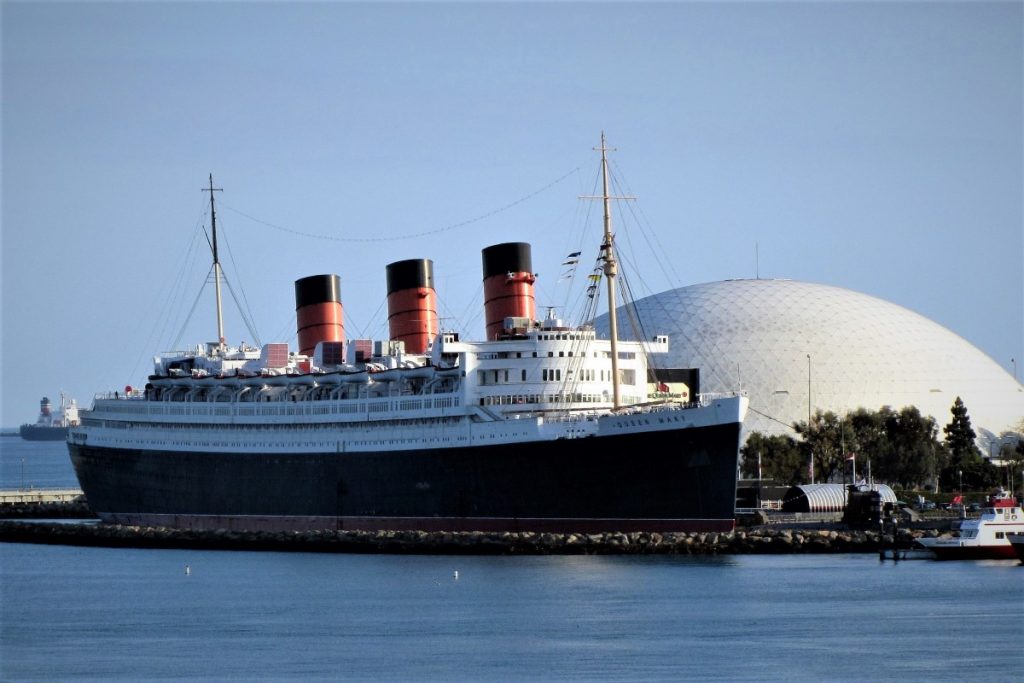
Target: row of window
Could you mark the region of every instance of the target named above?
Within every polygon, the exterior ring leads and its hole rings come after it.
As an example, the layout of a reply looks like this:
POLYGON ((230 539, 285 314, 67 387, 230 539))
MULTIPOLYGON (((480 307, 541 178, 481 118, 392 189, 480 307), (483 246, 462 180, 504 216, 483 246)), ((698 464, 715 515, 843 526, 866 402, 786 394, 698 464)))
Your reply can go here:
MULTIPOLYGON (((520 359, 524 357, 522 352, 501 352, 499 353, 481 353, 476 356, 478 360, 491 360, 513 358, 520 359)), ((578 357, 582 358, 587 356, 586 352, 578 352, 570 351, 558 351, 557 357, 578 357)), ((632 351, 618 351, 618 358, 621 360, 635 360, 637 356, 636 352, 632 351)), ((592 351, 592 358, 604 358, 611 359, 611 351, 592 351)), ((540 357, 537 351, 532 351, 528 357, 536 358, 540 357)), ((555 357, 555 351, 547 351, 547 357, 555 357)))
MULTIPOLYGON (((597 371, 592 368, 582 368, 574 373, 574 369, 567 369, 565 373, 565 380, 570 382, 574 380, 580 382, 611 381, 611 370, 603 370, 597 371)), ((478 370, 478 385, 489 385, 509 383, 510 370, 505 369, 497 370, 478 370)), ((541 381, 548 382, 559 382, 563 380, 562 368, 541 368, 541 381)), ((636 382, 636 369, 619 369, 620 384, 635 386, 636 382)), ((520 382, 527 383, 527 370, 523 369, 520 374, 520 382)))
POLYGON ((480 406, 501 405, 517 405, 551 403, 607 403, 610 399, 597 394, 575 393, 558 393, 552 394, 507 395, 489 396, 480 397, 480 406))

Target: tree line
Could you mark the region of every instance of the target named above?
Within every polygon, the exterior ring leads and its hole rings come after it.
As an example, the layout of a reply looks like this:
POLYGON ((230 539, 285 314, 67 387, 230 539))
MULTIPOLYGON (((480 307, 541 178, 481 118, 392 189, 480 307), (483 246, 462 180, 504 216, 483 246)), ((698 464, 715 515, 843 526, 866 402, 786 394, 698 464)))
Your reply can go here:
MULTIPOLYGON (((1004 473, 983 457, 975 442, 976 437, 965 404, 958 396, 951 409, 951 421, 940 430, 935 418, 923 415, 912 405, 897 411, 887 405, 876 411, 861 408, 841 416, 831 411, 818 411, 807 421, 792 424, 796 436, 752 433, 741 451, 741 470, 744 477, 771 479, 787 485, 810 483, 812 457, 815 482, 851 482, 853 462, 858 468, 857 479, 864 479, 870 461, 871 476, 877 482, 887 482, 895 488, 920 490, 931 481, 938 490, 987 490, 1005 482, 1004 473)), ((1019 473, 1024 465, 1024 439, 1018 435, 1015 445, 1004 445, 999 457, 1009 462, 1011 473, 1019 473)), ((1023 418, 1019 430, 1024 433, 1023 418)))

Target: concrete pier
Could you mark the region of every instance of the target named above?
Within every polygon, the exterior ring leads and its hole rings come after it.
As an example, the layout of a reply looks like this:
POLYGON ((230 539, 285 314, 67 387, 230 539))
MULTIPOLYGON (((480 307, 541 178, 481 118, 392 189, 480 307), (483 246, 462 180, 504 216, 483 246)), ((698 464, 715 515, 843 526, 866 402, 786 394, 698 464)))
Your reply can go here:
POLYGON ((72 502, 83 497, 83 492, 79 489, 9 489, 0 491, 0 505, 10 505, 34 503, 72 502))
POLYGON ((94 514, 89 508, 81 490, 75 489, 18 489, 0 491, 0 519, 71 519, 94 518, 94 514))

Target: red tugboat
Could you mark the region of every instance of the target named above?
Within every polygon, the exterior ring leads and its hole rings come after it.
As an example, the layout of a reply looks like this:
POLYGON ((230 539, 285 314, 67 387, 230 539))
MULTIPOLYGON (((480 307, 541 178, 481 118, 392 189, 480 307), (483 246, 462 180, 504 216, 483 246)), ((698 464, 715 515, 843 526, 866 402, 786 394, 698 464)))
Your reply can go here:
POLYGON ((1009 536, 1024 534, 1024 512, 1017 500, 1003 489, 991 496, 987 506, 983 508, 979 518, 962 521, 959 538, 940 538, 918 539, 917 544, 935 554, 936 559, 1012 559, 1017 557, 1009 536))

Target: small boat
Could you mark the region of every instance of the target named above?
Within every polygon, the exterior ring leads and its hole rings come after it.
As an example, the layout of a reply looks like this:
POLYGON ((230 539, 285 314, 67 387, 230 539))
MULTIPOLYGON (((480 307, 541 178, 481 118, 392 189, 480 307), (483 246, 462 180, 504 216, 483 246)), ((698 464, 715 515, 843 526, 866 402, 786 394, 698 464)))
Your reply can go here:
POLYGON ((1003 489, 989 497, 988 505, 982 508, 980 518, 966 520, 961 523, 959 538, 926 538, 917 540, 916 545, 932 552, 937 559, 1012 559, 1018 557, 1009 537, 1024 534, 1024 513, 1018 501, 1003 489))

